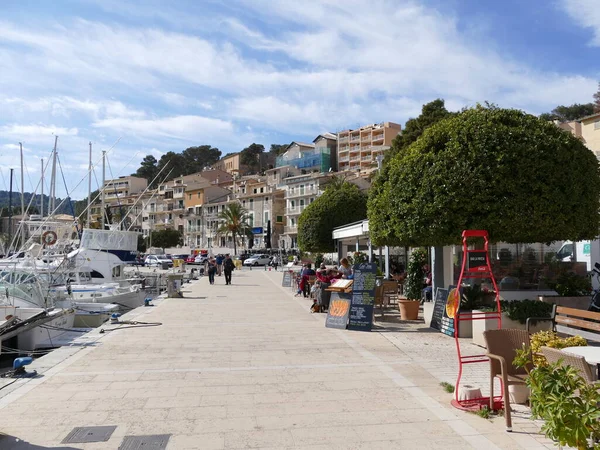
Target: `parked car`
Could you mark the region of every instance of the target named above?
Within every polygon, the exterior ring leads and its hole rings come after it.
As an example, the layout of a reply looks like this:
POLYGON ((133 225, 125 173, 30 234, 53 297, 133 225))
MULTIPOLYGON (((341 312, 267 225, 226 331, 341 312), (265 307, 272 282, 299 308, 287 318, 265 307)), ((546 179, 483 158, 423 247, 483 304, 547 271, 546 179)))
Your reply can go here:
POLYGON ((187 260, 188 256, 187 254, 177 254, 172 256, 172 259, 180 259, 184 261, 185 262, 187 260))
POLYGON ((185 259, 186 264, 195 264, 195 261, 196 255, 187 255, 185 259))
POLYGON ((173 266, 173 261, 165 255, 149 255, 145 258, 144 262, 146 266, 151 266, 162 267, 165 265, 169 268, 173 266))
POLYGON ((244 261, 252 256, 254 256, 249 253, 243 253, 239 255, 238 258, 240 260, 243 262, 244 261))
POLYGON ((208 256, 206 255, 197 255, 195 258, 195 264, 203 264, 208 260, 208 256))
POLYGON ((271 259, 270 255, 264 254, 257 254, 259 255, 254 255, 244 260, 243 263, 244 266, 252 266, 267 265, 270 263, 271 259))

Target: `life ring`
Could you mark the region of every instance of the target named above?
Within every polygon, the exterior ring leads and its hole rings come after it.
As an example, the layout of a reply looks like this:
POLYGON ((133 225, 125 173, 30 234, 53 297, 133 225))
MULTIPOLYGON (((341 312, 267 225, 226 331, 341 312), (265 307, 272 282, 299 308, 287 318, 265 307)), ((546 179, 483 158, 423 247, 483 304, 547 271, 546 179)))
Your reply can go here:
POLYGON ((56 243, 57 239, 57 234, 53 231, 45 231, 42 236, 42 240, 43 244, 48 245, 53 245, 56 243))

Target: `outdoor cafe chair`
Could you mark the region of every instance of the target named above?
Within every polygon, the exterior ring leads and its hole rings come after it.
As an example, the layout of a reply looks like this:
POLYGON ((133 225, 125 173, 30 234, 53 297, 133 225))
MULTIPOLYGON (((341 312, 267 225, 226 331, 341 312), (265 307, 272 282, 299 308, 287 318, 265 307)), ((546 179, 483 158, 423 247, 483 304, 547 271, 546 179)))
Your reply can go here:
MULTIPOLYGON (((483 333, 485 342, 488 350, 487 356, 490 358, 490 409, 493 409, 494 403, 494 380, 497 376, 501 382, 501 387, 503 391, 504 409, 507 431, 512 431, 512 422, 508 387, 511 385, 525 385, 525 381, 527 373, 524 367, 514 367, 513 362, 516 355, 516 351, 524 348, 530 350, 530 346, 529 335, 526 330, 508 329, 500 329, 498 330, 488 330, 483 333)), ((531 367, 533 366, 532 358, 530 353, 531 367)))

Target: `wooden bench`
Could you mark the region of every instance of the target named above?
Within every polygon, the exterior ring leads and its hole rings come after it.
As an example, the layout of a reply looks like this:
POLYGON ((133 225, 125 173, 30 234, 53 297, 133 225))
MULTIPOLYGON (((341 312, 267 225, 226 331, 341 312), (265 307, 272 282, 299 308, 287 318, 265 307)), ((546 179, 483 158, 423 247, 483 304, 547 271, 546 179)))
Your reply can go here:
POLYGON ((552 329, 556 332, 568 335, 579 335, 589 340, 600 341, 600 313, 561 306, 553 305, 551 316, 543 318, 535 317, 528 318, 526 322, 526 328, 528 332, 533 321, 551 321, 553 325, 552 329))

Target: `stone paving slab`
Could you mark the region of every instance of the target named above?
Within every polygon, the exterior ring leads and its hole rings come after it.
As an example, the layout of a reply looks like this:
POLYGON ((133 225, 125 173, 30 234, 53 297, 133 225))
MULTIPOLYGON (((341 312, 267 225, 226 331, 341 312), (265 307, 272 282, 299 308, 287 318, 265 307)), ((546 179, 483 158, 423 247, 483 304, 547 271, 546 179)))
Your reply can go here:
POLYGON ((39 378, 18 383, 0 391, 0 423, 2 432, 43 448, 117 449, 124 436, 172 434, 167 449, 236 449, 240 448, 307 449, 497 449, 537 449, 554 448, 523 413, 515 419, 514 433, 505 433, 503 419, 486 420, 450 407, 451 396, 440 388, 439 381, 455 382, 456 366, 454 340, 440 334, 428 332, 418 323, 395 326, 381 322, 379 330, 369 333, 327 329, 324 325, 325 314, 309 314, 310 301, 294 297, 290 288, 281 288, 281 273, 258 270, 234 271, 233 284, 227 287, 220 276, 212 287, 206 278, 184 286, 185 298, 158 300, 153 308, 139 308, 123 317, 145 322, 161 322, 162 326, 136 326, 103 333, 93 332, 92 346, 58 350, 51 356, 54 367, 40 359, 35 363, 46 368, 39 378), (117 425, 109 441, 85 444, 60 444, 74 427, 117 425))

